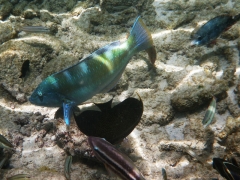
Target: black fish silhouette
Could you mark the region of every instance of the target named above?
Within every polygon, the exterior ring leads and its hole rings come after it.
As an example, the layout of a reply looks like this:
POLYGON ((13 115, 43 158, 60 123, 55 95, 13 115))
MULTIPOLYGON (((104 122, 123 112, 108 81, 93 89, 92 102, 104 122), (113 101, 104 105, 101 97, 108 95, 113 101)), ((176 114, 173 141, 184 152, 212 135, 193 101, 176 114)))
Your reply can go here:
POLYGON ((92 136, 104 138, 108 141, 113 144, 119 142, 129 135, 135 127, 139 122, 141 118, 143 111, 143 104, 141 98, 139 100, 131 97, 126 99, 112 108, 112 99, 106 103, 98 104, 94 104, 102 111, 91 110, 87 110, 76 116, 74 112, 75 120, 80 131, 88 136, 92 136))
POLYGON ((221 176, 226 178, 228 180, 240 180, 240 168, 236 166, 229 162, 219 158, 213 158, 213 168, 217 170, 221 175, 221 176))
POLYGON ((29 65, 30 61, 28 60, 27 60, 23 62, 21 69, 21 76, 20 74, 19 78, 22 78, 26 76, 27 71, 29 71, 29 65))

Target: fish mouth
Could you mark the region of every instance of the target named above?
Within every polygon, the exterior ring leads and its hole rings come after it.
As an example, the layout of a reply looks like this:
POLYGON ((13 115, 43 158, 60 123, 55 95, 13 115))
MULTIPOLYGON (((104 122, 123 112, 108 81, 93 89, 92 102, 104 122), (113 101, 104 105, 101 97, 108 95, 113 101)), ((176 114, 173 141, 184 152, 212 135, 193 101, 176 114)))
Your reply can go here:
POLYGON ((28 99, 28 101, 32 104, 34 104, 34 99, 31 95, 28 99))
POLYGON ((198 45, 200 43, 198 41, 194 40, 192 40, 190 44, 192 46, 198 45))

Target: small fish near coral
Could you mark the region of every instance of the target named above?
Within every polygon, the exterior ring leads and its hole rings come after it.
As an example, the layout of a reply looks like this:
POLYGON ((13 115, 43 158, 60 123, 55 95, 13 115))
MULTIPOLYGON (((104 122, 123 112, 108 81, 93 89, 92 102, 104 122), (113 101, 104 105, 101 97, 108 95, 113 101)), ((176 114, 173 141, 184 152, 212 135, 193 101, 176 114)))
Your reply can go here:
POLYGON ((224 177, 228 180, 240 180, 240 167, 239 167, 235 164, 229 162, 225 160, 218 158, 213 158, 213 168, 217 170, 220 174, 223 178, 224 177))
POLYGON ((210 20, 198 29, 196 33, 192 35, 192 40, 191 44, 194 45, 200 46, 208 44, 212 42, 220 36, 223 32, 228 30, 233 25, 238 21, 240 20, 240 14, 239 14, 235 16, 225 15, 221 15, 214 18, 210 20))
POLYGON ((162 174, 163 180, 167 180, 167 174, 165 168, 162 168, 162 174))
POLYGON ((32 178, 27 174, 18 174, 11 177, 8 177, 7 180, 29 180, 32 178))
POLYGON ((206 112, 203 121, 202 119, 202 123, 205 129, 208 125, 210 125, 213 120, 215 114, 216 108, 216 99, 217 98, 213 97, 211 102, 210 103, 210 104, 206 112))
POLYGON ((50 31, 47 27, 39 26, 24 26, 19 30, 22 31, 29 33, 49 33, 50 31))
POLYGON ((104 164, 107 169, 113 172, 120 177, 125 180, 146 180, 131 160, 125 155, 118 150, 110 143, 104 139, 97 137, 88 137, 88 142, 93 152, 93 153, 97 158, 100 161, 104 164))
POLYGON ((143 102, 139 96, 140 100, 130 97, 118 104, 113 107, 111 107, 113 99, 105 103, 99 104, 94 104, 101 110, 88 110, 84 111, 77 116, 74 112, 74 117, 79 130, 88 136, 92 136, 104 138, 112 144, 118 143, 130 134, 140 121, 141 117, 143 113, 143 102))
POLYGON ((0 133, 0 147, 3 148, 9 149, 13 149, 13 145, 2 135, 0 133))
POLYGON ((64 118, 66 124, 69 128, 70 122, 70 117, 73 107, 82 103, 97 94, 107 92, 115 86, 119 80, 125 68, 133 55, 141 51, 145 50, 147 51, 151 62, 154 64, 156 57, 156 53, 151 35, 147 28, 144 24, 140 17, 138 17, 135 22, 128 38, 125 42, 116 41, 99 49, 78 63, 52 75, 43 80, 34 91, 29 99, 32 104, 49 107, 59 107, 63 106, 64 118))
POLYGON ((72 163, 72 156, 67 156, 65 160, 64 167, 64 173, 67 180, 71 180, 70 175, 70 171, 72 163))

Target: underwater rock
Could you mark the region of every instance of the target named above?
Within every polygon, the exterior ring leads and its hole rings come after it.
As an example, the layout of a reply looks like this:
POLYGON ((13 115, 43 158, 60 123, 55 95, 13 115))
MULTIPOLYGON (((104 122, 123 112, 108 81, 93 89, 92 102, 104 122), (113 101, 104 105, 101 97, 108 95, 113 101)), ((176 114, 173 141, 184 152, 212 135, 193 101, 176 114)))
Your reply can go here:
POLYGON ((102 10, 105 10, 109 12, 110 13, 114 13, 125 10, 126 9, 132 6, 136 7, 142 5, 143 5, 144 1, 145 0, 139 0, 141 1, 135 0, 131 1, 125 0, 120 0, 116 1, 112 0, 101 0, 100 2, 100 6, 102 10))
POLYGON ((89 147, 87 142, 86 135, 80 132, 76 125, 73 126, 72 124, 70 127, 71 131, 66 131, 66 127, 63 119, 57 119, 58 123, 56 125, 56 138, 55 140, 56 144, 68 154, 75 156, 75 155, 83 158, 85 157, 84 153, 90 150, 90 147, 89 147))
POLYGON ((209 71, 204 71, 200 69, 192 69, 193 74, 187 79, 183 83, 182 81, 180 86, 175 90, 178 90, 172 94, 171 101, 172 105, 176 110, 181 111, 193 110, 202 105, 206 102, 209 101, 212 96, 216 97, 218 101, 225 98, 227 95, 226 91, 233 85, 235 81, 236 61, 236 57, 233 49, 229 47, 219 48, 216 52, 213 52, 214 56, 208 59, 213 59, 217 63, 214 57, 216 55, 225 57, 228 65, 223 69, 223 73, 221 79, 217 79, 213 74, 208 72, 209 71))
POLYGON ((140 123, 140 124, 144 124, 146 126, 150 126, 153 124, 158 124, 161 126, 163 126, 167 124, 173 120, 175 113, 174 109, 171 107, 170 102, 170 98, 169 94, 159 91, 152 92, 141 90, 137 90, 138 93, 142 99, 144 103, 144 110, 141 122, 140 123), (147 109, 150 111, 145 111, 145 109, 147 109), (152 95, 149 94, 153 93, 152 95))
POLYGON ((238 104, 231 102, 230 98, 226 99, 229 100, 227 102, 227 106, 230 113, 234 118, 238 118, 240 115, 240 109, 238 104))
POLYGON ((236 86, 235 92, 237 96, 238 105, 240 105, 240 80, 238 80, 238 82, 236 86))
POLYGON ((219 65, 219 57, 217 56, 213 56, 209 58, 208 58, 205 60, 201 61, 201 62, 200 66, 204 68, 204 70, 207 70, 212 72, 217 71, 217 69, 219 65))
POLYGON ((184 11, 194 11, 206 9, 214 9, 217 5, 224 4, 225 4, 229 1, 227 0, 212 0, 211 2, 206 0, 200 1, 186 1, 182 0, 180 1, 171 1, 166 3, 165 6, 166 10, 179 11, 179 10, 184 11))
POLYGON ((217 113, 221 114, 220 115, 226 112, 228 106, 227 101, 227 99, 223 99, 223 100, 217 102, 217 113))
POLYGON ((27 99, 24 93, 22 92, 21 91, 18 84, 14 84, 13 87, 12 87, 5 82, 3 81, 4 82, 0 82, 0 86, 1 84, 3 88, 7 91, 14 97, 16 98, 16 100, 22 103, 27 101, 27 99))
POLYGON ((21 1, 15 5, 12 11, 12 14, 16 16, 20 16, 24 10, 24 8, 28 5, 28 1, 21 1))
POLYGON ((35 12, 35 11, 31 9, 28 9, 23 12, 23 17, 26 19, 32 19, 39 16, 39 11, 35 12))
POLYGON ((184 86, 172 95, 171 99, 171 103, 173 107, 177 110, 183 112, 181 111, 193 110, 202 105, 210 101, 213 95, 220 99, 221 99, 226 96, 226 91, 228 90, 228 86, 225 82, 216 80, 215 82, 210 82, 212 83, 201 85, 203 86, 198 85, 192 86, 184 86))
POLYGON ((182 26, 191 22, 196 16, 197 15, 192 12, 183 13, 180 11, 178 15, 175 16, 178 16, 176 21, 173 23, 169 25, 168 25, 167 29, 172 29, 174 30, 182 26))
MULTIPOLYGON (((56 57, 55 53, 59 53, 60 49, 64 49, 63 43, 57 39, 51 36, 43 34, 42 35, 38 34, 39 35, 29 35, 28 37, 9 41, 0 46, 0 70, 1 68, 0 77, 0 83, 4 85, 4 88, 14 96, 18 101, 23 102, 27 99, 20 93, 25 93, 30 94, 31 92, 39 82, 36 78, 40 75, 46 63, 56 57), (29 61, 29 71, 24 78, 19 78, 21 74, 22 66, 25 61, 29 61)), ((50 67, 54 71, 55 67, 50 67)))
POLYGON ((7 41, 16 37, 17 35, 17 33, 13 28, 10 22, 8 21, 0 23, 0 44, 1 44, 7 41))
POLYGON ((13 5, 7 0, 0 0, 0 5, 1 3, 0 10, 0 20, 3 20, 10 15, 11 11, 13 7, 13 5))
MULTIPOLYGON (((224 144, 225 140, 229 137, 228 136, 237 131, 238 131, 238 130, 240 127, 240 118, 234 118, 230 116, 228 118, 227 116, 226 123, 226 124, 223 130, 218 134, 217 133, 218 138, 220 138, 224 144)), ((233 146, 228 147, 230 148, 233 146)))
POLYGON ((43 7, 45 10, 45 8, 52 12, 59 13, 67 12, 68 11, 72 10, 72 8, 76 5, 77 1, 77 0, 60 1, 51 0, 50 0, 46 2, 43 7))
POLYGON ((239 29, 240 27, 238 23, 236 23, 232 28, 225 32, 221 35, 221 38, 225 39, 229 41, 235 40, 235 39, 239 38, 240 34, 239 29))

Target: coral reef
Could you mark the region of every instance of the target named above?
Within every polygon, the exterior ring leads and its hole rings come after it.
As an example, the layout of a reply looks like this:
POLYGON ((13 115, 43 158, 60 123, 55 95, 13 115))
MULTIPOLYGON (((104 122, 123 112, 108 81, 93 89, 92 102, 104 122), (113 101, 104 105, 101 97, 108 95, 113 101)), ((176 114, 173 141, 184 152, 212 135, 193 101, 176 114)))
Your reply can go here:
POLYGON ((4 164, 0 178, 1 179, 20 173, 30 174, 37 179, 58 180, 65 179, 63 169, 65 158, 68 154, 73 156, 73 164, 71 170, 71 179, 117 179, 110 177, 102 165, 93 156, 84 134, 79 131, 73 119, 68 131, 60 114, 56 113, 57 109, 30 105, 28 97, 41 81, 48 76, 74 64, 94 51, 114 41, 126 39, 136 18, 139 14, 151 32, 157 53, 157 59, 154 66, 150 63, 146 52, 141 52, 134 56, 126 68, 117 86, 107 93, 98 94, 79 107, 81 111, 94 102, 106 102, 114 96, 114 103, 122 101, 128 97, 137 97, 137 93, 142 98, 144 109, 140 122, 129 136, 116 147, 129 156, 147 179, 161 179, 161 168, 165 168, 169 179, 221 179, 220 175, 210 166, 213 157, 221 158, 234 156, 239 163, 240 111, 239 105, 240 99, 239 62, 240 49, 239 32, 239 22, 219 37, 214 45, 197 47, 190 44, 191 36, 195 30, 205 22, 220 14, 238 14, 239 0, 233 1, 224 0, 204 1, 160 1, 156 0, 138 1, 114 0, 58 1, 36 0, 32 1, 24 0, 0 0, 0 127, 0 131, 14 146, 15 151, 10 152, 0 149, 0 160, 10 154, 8 161, 4 164), (217 110, 213 121, 208 128, 204 129, 202 123, 205 112, 213 96, 217 97, 217 110), (42 26, 49 29, 51 33, 27 33, 20 29, 25 26, 42 26), (29 61, 29 68, 22 78, 22 67, 25 61, 29 61))

